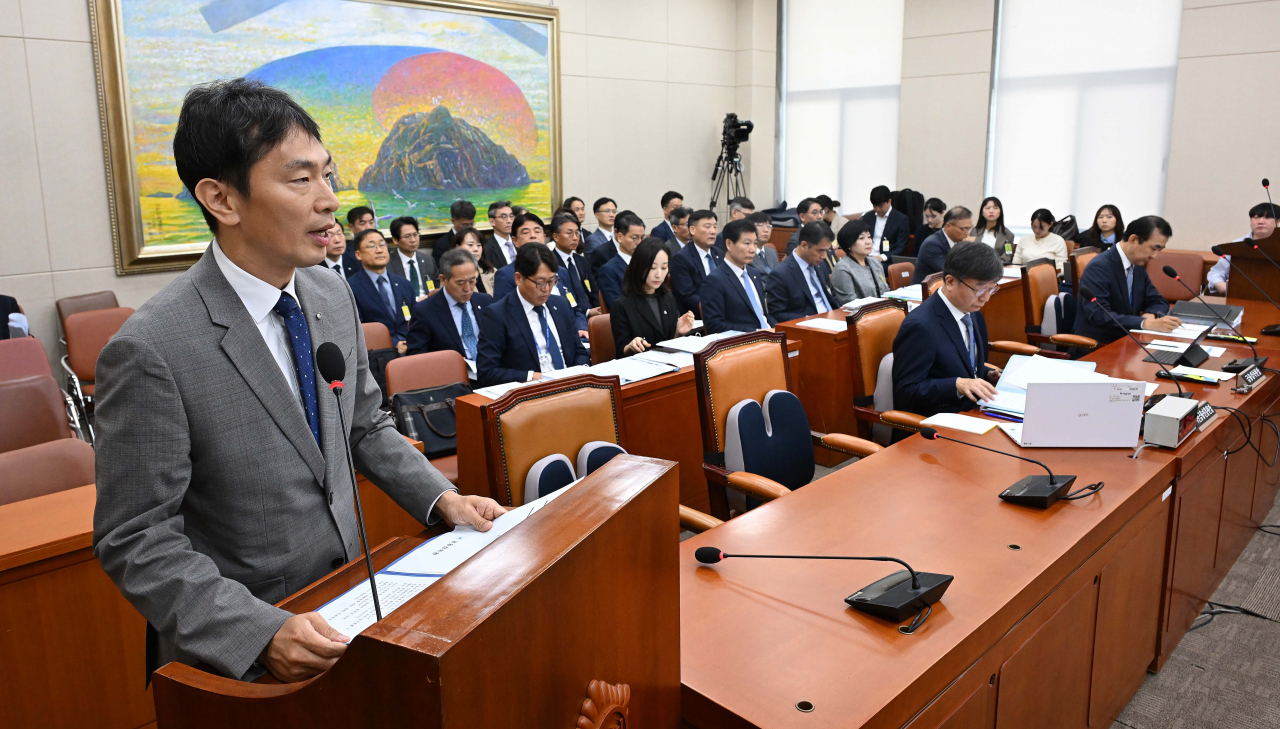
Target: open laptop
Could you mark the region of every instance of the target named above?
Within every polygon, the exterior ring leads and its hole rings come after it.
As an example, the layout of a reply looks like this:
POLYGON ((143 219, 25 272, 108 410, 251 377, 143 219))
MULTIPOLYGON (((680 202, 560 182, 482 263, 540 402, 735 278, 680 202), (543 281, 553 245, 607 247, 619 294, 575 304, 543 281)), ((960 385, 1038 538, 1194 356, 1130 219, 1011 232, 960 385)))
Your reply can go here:
POLYGON ((1023 423, 1002 423, 998 426, 1018 445, 1024 447, 1131 448, 1138 446, 1146 383, 1126 381, 1080 383, 1029 383, 1027 390, 1023 423))

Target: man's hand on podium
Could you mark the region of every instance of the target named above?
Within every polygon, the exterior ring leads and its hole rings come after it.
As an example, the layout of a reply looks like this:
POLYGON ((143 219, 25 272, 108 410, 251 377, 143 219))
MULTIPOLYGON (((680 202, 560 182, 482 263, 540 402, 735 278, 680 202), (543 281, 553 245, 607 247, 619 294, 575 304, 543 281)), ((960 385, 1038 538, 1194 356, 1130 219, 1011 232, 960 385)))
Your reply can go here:
POLYGON ((287 683, 305 680, 326 670, 343 654, 350 639, 333 629, 316 611, 292 616, 280 628, 259 657, 259 661, 278 679, 287 683))
POLYGON ((467 524, 482 532, 488 531, 492 526, 492 520, 507 511, 491 498, 470 495, 461 495, 451 490, 441 495, 435 506, 436 511, 452 526, 467 524))

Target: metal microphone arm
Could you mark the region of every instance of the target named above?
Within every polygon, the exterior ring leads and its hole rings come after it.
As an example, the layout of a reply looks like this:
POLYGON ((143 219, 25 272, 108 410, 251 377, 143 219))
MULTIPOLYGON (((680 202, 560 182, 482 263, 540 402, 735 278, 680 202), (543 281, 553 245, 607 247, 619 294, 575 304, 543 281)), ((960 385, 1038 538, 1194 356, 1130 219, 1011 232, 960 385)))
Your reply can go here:
MULTIPOLYGON (((359 532, 363 548, 368 573, 376 619, 380 621, 383 617, 381 612, 377 586, 365 526, 353 462, 351 458, 349 442, 344 449, 350 474, 355 506, 357 511, 359 532)), ((346 435, 347 431, 340 395, 343 385, 339 380, 330 384, 330 389, 334 393, 340 420, 341 433, 346 435)))

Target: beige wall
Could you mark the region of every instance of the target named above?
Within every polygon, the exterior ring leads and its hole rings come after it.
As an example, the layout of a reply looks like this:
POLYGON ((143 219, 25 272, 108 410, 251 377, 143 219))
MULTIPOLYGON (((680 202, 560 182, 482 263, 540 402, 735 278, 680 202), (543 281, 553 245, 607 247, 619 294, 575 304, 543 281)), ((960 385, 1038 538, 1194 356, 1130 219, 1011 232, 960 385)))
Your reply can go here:
MULTIPOLYGON (((761 205, 772 203, 776 0, 561 0, 562 130, 565 193, 588 200, 608 195, 654 224, 660 219, 659 197, 669 188, 683 192, 689 204, 707 205, 724 113, 734 111, 756 123, 756 131, 743 149, 748 188, 761 205)), ((12 216, 0 240, 0 292, 17 297, 53 360, 61 354, 54 303, 60 297, 113 289, 124 306, 138 307, 178 274, 115 275, 86 0, 0 0, 0 155, 0 194, 12 216)))
POLYGON ((1180 248, 1207 249, 1214 244, 1232 240, 1249 232, 1247 209, 1267 199, 1259 181, 1266 176, 1280 184, 1280 97, 1275 80, 1280 79, 1280 1, 1215 3, 1211 0, 1185 0, 1183 13, 1164 212, 1174 229, 1173 246, 1180 248))

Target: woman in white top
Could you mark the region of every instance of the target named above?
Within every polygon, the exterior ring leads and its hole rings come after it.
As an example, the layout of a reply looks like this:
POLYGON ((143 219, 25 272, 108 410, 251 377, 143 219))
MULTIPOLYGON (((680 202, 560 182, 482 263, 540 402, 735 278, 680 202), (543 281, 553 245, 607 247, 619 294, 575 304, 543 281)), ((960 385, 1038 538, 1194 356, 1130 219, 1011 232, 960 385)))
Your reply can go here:
POLYGON ((1001 258, 1003 262, 1008 263, 1012 260, 1014 237, 1013 233, 1005 226, 1003 218, 1003 207, 1001 201, 995 197, 986 197, 981 205, 979 220, 970 233, 975 241, 983 243, 993 248, 1001 258))
POLYGON ((1018 239, 1012 262, 1019 265, 1040 259, 1052 259, 1060 275, 1062 271, 1068 256, 1065 240, 1057 234, 1049 231, 1056 221, 1051 212, 1044 208, 1036 210, 1032 215, 1031 222, 1032 234, 1018 239))

